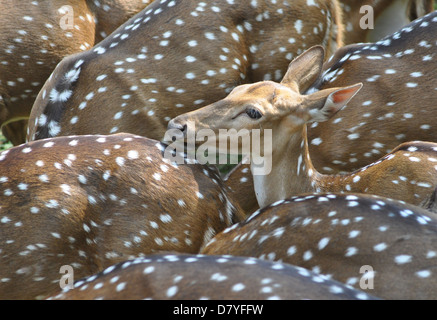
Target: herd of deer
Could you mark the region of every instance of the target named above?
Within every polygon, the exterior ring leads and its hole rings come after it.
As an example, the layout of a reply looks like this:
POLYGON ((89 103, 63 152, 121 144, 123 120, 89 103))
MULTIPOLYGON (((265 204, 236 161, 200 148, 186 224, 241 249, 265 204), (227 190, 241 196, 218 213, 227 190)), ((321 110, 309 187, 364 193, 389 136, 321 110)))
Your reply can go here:
POLYGON ((3 133, 15 146, 0 153, 0 299, 437 299, 437 125, 431 120, 437 118, 437 88, 433 74, 437 74, 437 12, 430 0, 82 0, 26 1, 14 6, 11 1, 2 1, 0 15, 5 26, 0 33, 0 122, 3 133), (217 134, 224 129, 272 131, 271 173, 264 175, 250 174, 256 171, 256 156, 249 152, 226 176, 215 167, 187 157, 180 164, 165 157, 165 132, 172 128, 188 136, 191 122, 197 132, 206 128, 217 134), (363 5, 373 8, 374 28, 360 27, 363 5), (62 268, 68 266, 73 270, 74 282, 61 289, 62 268))

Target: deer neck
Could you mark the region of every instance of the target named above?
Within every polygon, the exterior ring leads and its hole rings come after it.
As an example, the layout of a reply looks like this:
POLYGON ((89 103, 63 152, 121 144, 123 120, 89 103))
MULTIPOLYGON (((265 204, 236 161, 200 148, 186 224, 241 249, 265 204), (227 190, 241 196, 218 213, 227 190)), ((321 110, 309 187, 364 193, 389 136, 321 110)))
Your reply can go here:
POLYGON ((253 174, 255 193, 259 204, 261 208, 274 202, 288 198, 295 195, 310 192, 319 192, 325 176, 317 172, 312 163, 309 155, 306 126, 303 126, 302 131, 298 131, 289 138, 288 144, 281 150, 273 150, 270 158, 264 156, 264 166, 271 166, 271 171, 267 174, 256 175, 254 170, 259 169, 256 163, 260 163, 260 159, 251 158, 251 170, 253 174))

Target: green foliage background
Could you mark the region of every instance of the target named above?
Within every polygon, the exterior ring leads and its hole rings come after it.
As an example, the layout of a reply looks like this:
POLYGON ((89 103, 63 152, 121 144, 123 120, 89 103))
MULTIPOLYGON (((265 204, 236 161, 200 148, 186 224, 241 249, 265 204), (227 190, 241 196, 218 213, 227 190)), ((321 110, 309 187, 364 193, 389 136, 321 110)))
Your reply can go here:
POLYGON ((1 133, 0 135, 0 151, 6 150, 7 149, 13 146, 12 145, 8 140, 7 142, 7 140, 1 133))

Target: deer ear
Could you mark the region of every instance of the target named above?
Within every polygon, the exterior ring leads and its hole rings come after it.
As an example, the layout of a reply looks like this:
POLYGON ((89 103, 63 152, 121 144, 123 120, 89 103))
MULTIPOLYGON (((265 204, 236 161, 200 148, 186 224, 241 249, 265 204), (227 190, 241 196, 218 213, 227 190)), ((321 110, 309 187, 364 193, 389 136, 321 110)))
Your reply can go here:
POLYGON ((301 93, 305 92, 317 79, 320 75, 322 69, 324 58, 324 48, 321 46, 313 46, 300 55, 290 63, 286 73, 281 82, 282 85, 294 87, 301 93))
POLYGON ((327 89, 309 95, 306 101, 307 106, 310 117, 309 122, 318 122, 325 121, 332 117, 346 105, 357 93, 362 87, 362 83, 358 83, 351 86, 339 88, 327 89))

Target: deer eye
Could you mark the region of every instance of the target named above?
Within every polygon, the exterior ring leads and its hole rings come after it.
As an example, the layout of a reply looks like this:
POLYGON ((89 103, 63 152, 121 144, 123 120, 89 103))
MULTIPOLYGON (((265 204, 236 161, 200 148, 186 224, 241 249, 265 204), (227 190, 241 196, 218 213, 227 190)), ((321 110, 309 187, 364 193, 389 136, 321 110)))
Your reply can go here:
POLYGON ((248 108, 246 111, 246 113, 250 118, 255 119, 260 119, 262 116, 261 112, 258 110, 254 108, 248 108))

